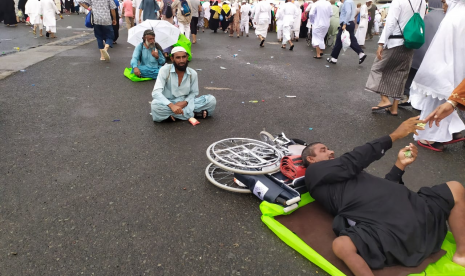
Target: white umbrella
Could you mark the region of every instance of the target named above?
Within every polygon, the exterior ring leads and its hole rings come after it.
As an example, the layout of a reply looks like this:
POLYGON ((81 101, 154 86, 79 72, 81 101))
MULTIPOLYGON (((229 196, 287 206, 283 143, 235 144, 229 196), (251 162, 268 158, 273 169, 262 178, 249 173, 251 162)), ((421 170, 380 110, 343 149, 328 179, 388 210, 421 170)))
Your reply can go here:
POLYGON ((166 21, 160 20, 147 20, 142 23, 136 26, 129 29, 128 34, 128 38, 127 42, 135 46, 141 43, 143 34, 147 29, 153 30, 155 33, 155 41, 164 49, 169 47, 176 43, 180 34, 180 30, 170 23, 166 21))

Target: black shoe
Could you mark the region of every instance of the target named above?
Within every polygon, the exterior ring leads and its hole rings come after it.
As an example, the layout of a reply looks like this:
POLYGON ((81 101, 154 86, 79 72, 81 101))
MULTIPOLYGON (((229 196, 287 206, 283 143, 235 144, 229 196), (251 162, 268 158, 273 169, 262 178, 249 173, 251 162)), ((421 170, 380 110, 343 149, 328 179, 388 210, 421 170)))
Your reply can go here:
POLYGON ((332 64, 337 64, 337 62, 333 62, 332 59, 333 58, 327 58, 326 61, 332 64))
POLYGON ((47 32, 46 33, 46 36, 48 39, 50 34, 47 32))
POLYGON ((367 56, 365 53, 364 56, 362 56, 359 60, 359 64, 362 64, 366 58, 367 56))

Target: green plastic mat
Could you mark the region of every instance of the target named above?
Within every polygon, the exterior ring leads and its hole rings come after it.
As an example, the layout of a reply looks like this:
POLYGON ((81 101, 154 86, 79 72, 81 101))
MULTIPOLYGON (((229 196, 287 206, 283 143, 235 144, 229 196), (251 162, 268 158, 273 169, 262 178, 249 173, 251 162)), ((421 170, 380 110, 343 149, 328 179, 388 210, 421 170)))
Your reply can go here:
POLYGON ((180 33, 177 43, 173 45, 173 47, 180 46, 184 48, 187 51, 188 55, 188 61, 191 61, 192 59, 191 46, 191 42, 185 35, 181 34, 180 33))
MULTIPOLYGON (((294 210, 286 214, 281 206, 264 201, 260 205, 260 209, 262 213, 261 220, 282 240, 291 247, 313 263, 328 273, 333 276, 347 276, 325 259, 291 231, 283 225, 273 218, 276 216, 291 214, 294 210)), ((452 257, 456 249, 456 244, 452 233, 448 232, 441 248, 447 252, 440 260, 428 266, 425 271, 419 274, 410 274, 410 276, 424 276, 425 274, 429 276, 465 276, 465 268, 452 262, 452 257)), ((301 194, 301 200, 298 204, 299 208, 313 202, 314 200, 309 193, 301 194)))
POLYGON ((151 78, 141 78, 136 75, 133 73, 131 73, 132 69, 130 68, 125 68, 124 72, 124 76, 125 76, 129 79, 134 82, 138 82, 145 81, 154 80, 151 78))

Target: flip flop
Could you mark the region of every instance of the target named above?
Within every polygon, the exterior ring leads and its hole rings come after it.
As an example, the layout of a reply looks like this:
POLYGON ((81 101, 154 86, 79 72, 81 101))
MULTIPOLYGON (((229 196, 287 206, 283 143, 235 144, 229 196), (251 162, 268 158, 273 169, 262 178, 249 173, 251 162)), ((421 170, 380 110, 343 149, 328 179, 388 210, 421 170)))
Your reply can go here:
POLYGON ((102 53, 105 59, 105 61, 109 61, 110 59, 110 57, 106 49, 102 49, 102 53))
POLYGON ((451 144, 463 141, 465 141, 465 137, 460 133, 454 133, 453 136, 453 140, 447 142, 443 142, 444 145, 451 144))
POLYGON ((208 111, 206 110, 201 110, 203 111, 194 113, 194 117, 197 118, 201 118, 206 119, 208 116, 208 111))
POLYGON ((260 47, 265 47, 263 45, 265 41, 265 39, 263 39, 262 41, 261 39, 260 47))
POLYGON ((317 59, 322 59, 321 55, 320 57, 315 56, 312 58, 317 59))
POLYGON ((377 106, 373 108, 372 107, 372 112, 375 111, 385 110, 385 109, 390 107, 393 105, 391 104, 384 106, 377 106))
POLYGON ((290 45, 292 46, 288 49, 291 51, 293 51, 294 45, 290 45))
POLYGON ((392 113, 390 109, 388 108, 385 109, 388 114, 394 116, 398 116, 398 114, 396 114, 392 113))
POLYGON ((443 152, 443 143, 437 142, 433 142, 435 143, 431 144, 427 141, 426 140, 427 144, 425 144, 421 143, 418 139, 417 143, 419 146, 438 152, 443 152))

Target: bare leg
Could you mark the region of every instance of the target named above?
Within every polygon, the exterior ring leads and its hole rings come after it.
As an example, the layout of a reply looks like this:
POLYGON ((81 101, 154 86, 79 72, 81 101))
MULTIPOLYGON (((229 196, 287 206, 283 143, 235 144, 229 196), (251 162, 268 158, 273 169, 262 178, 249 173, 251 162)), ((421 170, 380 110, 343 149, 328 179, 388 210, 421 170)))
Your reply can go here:
POLYGON ((448 221, 452 232, 456 241, 457 246, 456 251, 453 257, 453 262, 465 267, 465 189, 462 184, 456 181, 446 182, 451 191, 453 195, 455 204, 451 211, 448 221))
POLYGON ((316 52, 317 54, 316 55, 317 57, 321 57, 321 51, 318 45, 316 48, 316 52))
POLYGON ((356 276, 373 276, 373 273, 363 258, 358 254, 357 255, 357 250, 351 239, 347 236, 340 236, 333 241, 332 247, 333 251, 337 257, 344 261, 344 262, 349 268, 356 276))

